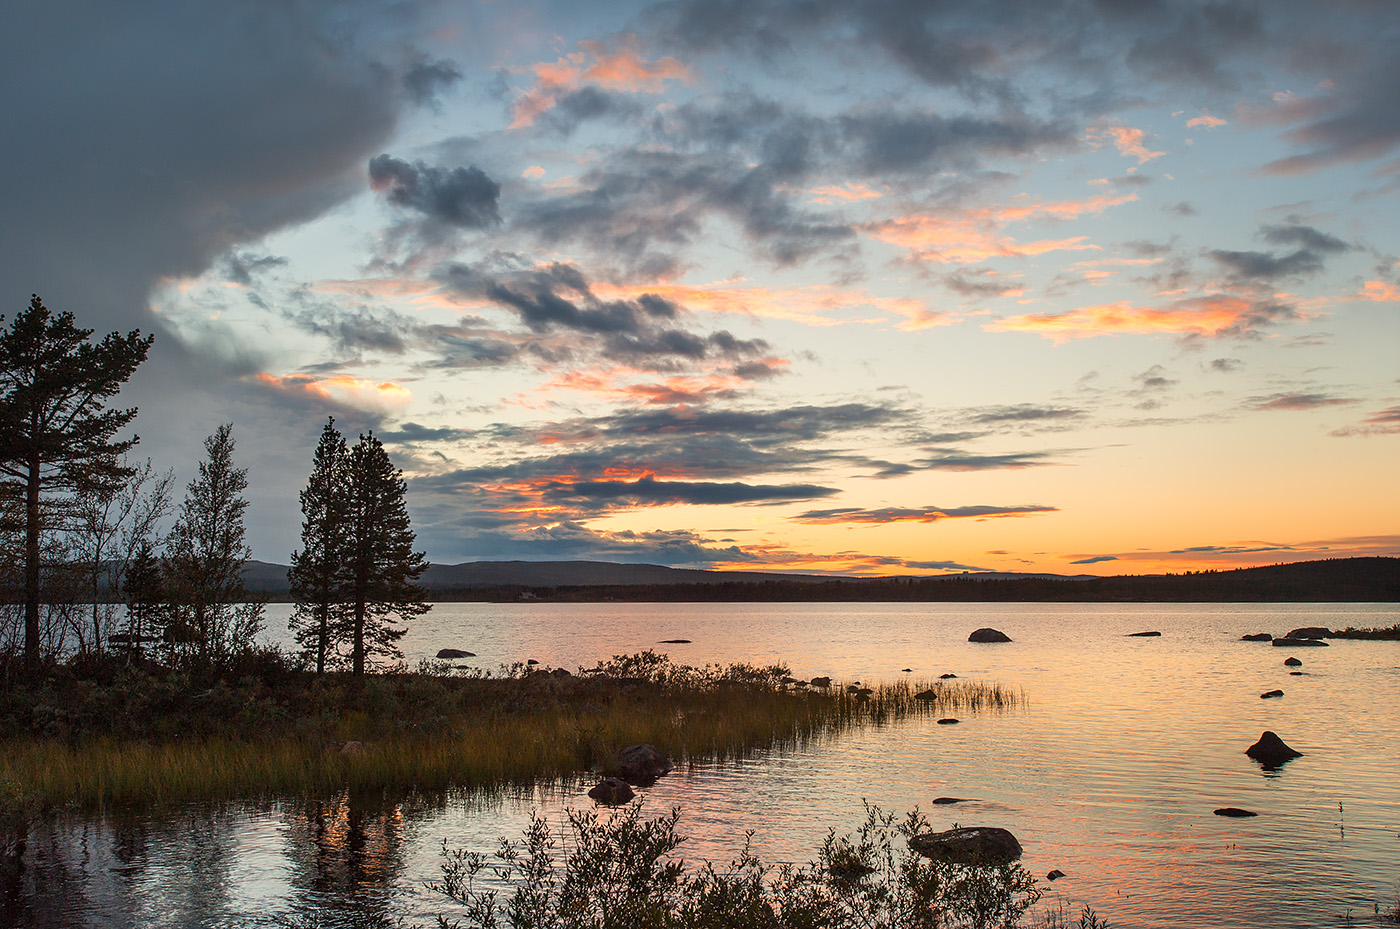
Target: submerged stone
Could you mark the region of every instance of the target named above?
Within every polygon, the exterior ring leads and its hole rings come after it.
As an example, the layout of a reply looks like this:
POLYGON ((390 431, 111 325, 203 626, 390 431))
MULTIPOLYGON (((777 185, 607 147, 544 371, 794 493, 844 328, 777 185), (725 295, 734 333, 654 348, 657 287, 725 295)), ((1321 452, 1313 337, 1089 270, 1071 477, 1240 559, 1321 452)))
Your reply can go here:
POLYGON ((938 833, 927 833, 913 836, 907 841, 911 850, 930 859, 966 866, 995 866, 1009 863, 1021 858, 1022 848, 1014 835, 1006 829, 995 827, 975 826, 958 828, 938 833))
POLYGON ((588 796, 598 802, 610 806, 616 806, 627 802, 635 796, 634 792, 626 782, 618 778, 608 777, 588 791, 588 796))
POLYGON ((972 632, 969 636, 968 641, 976 643, 999 643, 1012 642, 1011 638, 1001 631, 991 628, 980 628, 972 632))
POLYGON ((1258 741, 1246 749, 1246 754, 1267 767, 1276 767, 1303 754, 1287 745, 1281 738, 1271 731, 1264 731, 1258 741))
POLYGON ((1218 816, 1235 818, 1254 817, 1257 813, 1239 808, 1231 807, 1225 807, 1214 810, 1214 815, 1218 816))

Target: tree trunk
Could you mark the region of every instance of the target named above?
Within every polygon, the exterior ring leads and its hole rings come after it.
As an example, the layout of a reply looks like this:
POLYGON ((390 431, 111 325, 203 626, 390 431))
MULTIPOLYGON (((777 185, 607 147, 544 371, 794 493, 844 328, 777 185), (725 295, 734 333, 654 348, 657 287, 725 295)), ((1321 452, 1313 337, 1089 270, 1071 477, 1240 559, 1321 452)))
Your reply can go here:
POLYGON ((24 576, 25 630, 25 663, 32 670, 38 666, 40 654, 40 626, 39 622, 40 594, 40 557, 41 553, 40 484, 41 462, 36 454, 29 462, 26 489, 25 567, 24 576))

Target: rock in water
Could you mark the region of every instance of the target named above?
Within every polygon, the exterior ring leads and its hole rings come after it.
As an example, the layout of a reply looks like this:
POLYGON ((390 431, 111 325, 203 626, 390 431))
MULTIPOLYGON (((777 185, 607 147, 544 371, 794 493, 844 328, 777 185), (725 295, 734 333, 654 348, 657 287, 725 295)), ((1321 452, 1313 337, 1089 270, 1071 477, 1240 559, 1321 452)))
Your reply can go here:
POLYGON ((1013 640, 1004 633, 992 628, 981 628, 972 632, 969 636, 968 641, 975 643, 1001 643, 1010 642, 1013 640))
POLYGON ((1301 660, 1294 657, 1290 657, 1284 660, 1284 666, 1297 667, 1302 665, 1301 660))
POLYGON ((607 805, 614 806, 626 803, 634 797, 635 793, 626 782, 618 778, 608 777, 588 791, 588 796, 598 802, 607 805))
POLYGON ((940 675, 940 680, 956 679, 957 675, 953 673, 947 673, 940 675))
POLYGON ((1271 640, 1274 647, 1328 647, 1330 644, 1317 638, 1298 638, 1284 637, 1271 640))
POLYGON ((1012 833, 1002 828, 977 826, 956 828, 945 832, 920 834, 909 838, 908 843, 910 850, 933 860, 968 866, 993 866, 1006 864, 1021 858, 1022 848, 1012 833))
POLYGON ((1241 640, 1254 642, 1259 641, 1266 642, 1272 640, 1272 635, 1268 633, 1259 633, 1255 634, 1247 634, 1243 636, 1241 640))
POLYGON ((818 688, 826 688, 830 686, 831 682, 831 678, 828 676, 823 676, 819 677, 814 677, 810 682, 810 686, 818 688))
POLYGON ((925 690, 915 694, 915 699, 926 702, 931 701, 936 701, 939 697, 938 691, 930 689, 931 690, 925 690))
POLYGON ((1066 876, 1064 872, 1058 869, 1053 869, 1047 873, 1046 879, 1049 881, 1053 881, 1066 876))
POLYGON ((692 640, 686 639, 670 639, 666 640, 661 640, 660 644, 692 644, 692 640))
POLYGON ((1225 817, 1239 818, 1246 817, 1253 817, 1257 815, 1255 812, 1233 807, 1226 807, 1214 810, 1214 815, 1225 817))
POLYGON ((1145 631, 1128 634, 1128 637, 1160 637, 1161 635, 1160 631, 1145 631))
POLYGON ((1294 750, 1272 731, 1264 731, 1260 739, 1246 750, 1246 754, 1267 767, 1276 767, 1293 758, 1301 757, 1303 753, 1294 750))
POLYGON ((932 805, 949 805, 964 802, 968 802, 970 798, 946 797, 938 797, 932 801, 932 805))
POLYGON ((956 718, 942 718, 936 721, 938 725, 952 725, 957 724, 961 721, 956 718))
POLYGON ((458 649, 448 648, 444 648, 439 651, 436 656, 439 659, 458 659, 472 657, 476 657, 474 653, 458 649))
POLYGON ((1260 694, 1261 699, 1275 698, 1284 696, 1284 692, 1280 689, 1276 689, 1260 694))
POLYGON ((1331 630, 1325 627, 1300 627, 1289 632, 1285 637, 1291 639, 1321 639, 1331 636, 1331 630))
POLYGON ((631 784, 642 786, 647 786, 655 782, 657 778, 673 770, 674 766, 666 755, 650 744, 641 744, 624 748, 617 755, 618 768, 622 779, 631 784))

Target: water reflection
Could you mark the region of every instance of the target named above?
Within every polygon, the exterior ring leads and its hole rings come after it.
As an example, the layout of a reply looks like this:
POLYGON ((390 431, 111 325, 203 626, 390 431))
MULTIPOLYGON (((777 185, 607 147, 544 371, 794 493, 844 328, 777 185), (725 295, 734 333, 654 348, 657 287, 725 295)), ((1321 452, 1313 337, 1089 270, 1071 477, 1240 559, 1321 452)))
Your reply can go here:
POLYGON ((284 839, 288 863, 286 876, 291 888, 290 916, 297 925, 326 927, 369 927, 392 924, 394 890, 403 872, 406 823, 404 804, 344 795, 330 801, 307 800, 283 809, 284 839))

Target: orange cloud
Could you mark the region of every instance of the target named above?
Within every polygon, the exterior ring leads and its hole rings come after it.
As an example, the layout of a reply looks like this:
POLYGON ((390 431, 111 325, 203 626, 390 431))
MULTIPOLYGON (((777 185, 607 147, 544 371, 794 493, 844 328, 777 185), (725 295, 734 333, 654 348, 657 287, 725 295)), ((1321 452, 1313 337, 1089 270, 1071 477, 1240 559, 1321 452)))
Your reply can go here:
POLYGON ((394 382, 384 382, 380 383, 346 374, 341 374, 326 378, 298 374, 277 376, 265 372, 255 375, 258 381, 276 390, 291 393, 300 393, 332 401, 348 403, 353 406, 374 408, 397 407, 404 406, 412 400, 412 394, 408 389, 394 382))
POLYGON ((1203 127, 1209 129, 1220 127, 1228 124, 1226 120, 1209 115, 1202 115, 1188 120, 1186 124, 1188 128, 1194 128, 1203 127))
POLYGON ((1381 280, 1374 280, 1366 282, 1361 292, 1355 296, 1378 302, 1400 302, 1400 287, 1381 280))
POLYGON ((1161 156, 1166 152, 1149 150, 1145 145, 1146 133, 1142 130, 1124 126, 1110 126, 1090 128, 1086 136, 1087 142, 1096 147, 1101 145, 1106 141, 1111 141, 1122 155, 1137 158, 1139 165, 1161 156))
POLYGON ((724 282, 715 284, 693 285, 665 284, 638 286, 623 286, 600 283, 593 285, 593 292, 602 300, 635 299, 647 293, 655 294, 692 310, 740 314, 797 322, 814 326, 835 326, 858 322, 886 322, 885 317, 833 318, 833 313, 871 309, 904 317, 912 323, 928 318, 915 327, 941 324, 931 319, 940 316, 918 299, 878 297, 858 291, 841 290, 825 285, 813 285, 789 288, 771 288, 759 286, 738 286, 724 282))
POLYGON ((1054 507, 1034 505, 1005 507, 991 506, 974 506, 947 508, 929 506, 912 508, 898 507, 886 507, 874 509, 863 509, 851 507, 809 511, 791 518, 793 522, 817 525, 869 524, 880 525, 902 522, 930 523, 951 519, 984 520, 998 518, 1021 518, 1039 513, 1056 512, 1054 507))
MULTIPOLYGON (((675 376, 645 383, 628 383, 627 378, 639 374, 634 369, 615 368, 607 371, 591 372, 570 372, 559 375, 541 387, 541 391, 568 390, 587 393, 623 401, 641 402, 653 405, 683 405, 732 396, 750 385, 745 379, 731 374, 712 373, 694 376, 675 376)), ((772 367, 780 367, 788 363, 778 359, 771 359, 766 362, 772 367)))
POLYGON ((1003 319, 984 326, 987 331, 1017 331, 1038 333, 1060 344, 1071 339, 1111 334, 1160 334, 1218 336, 1227 331, 1249 329, 1258 318, 1259 307, 1251 301, 1234 296, 1213 295, 1207 297, 1184 300, 1163 308, 1135 306, 1127 301, 1082 307, 1063 313, 1030 314, 1003 319))
POLYGON ((1099 247, 1087 243, 1087 236, 1019 243, 1011 237, 983 227, 974 218, 960 217, 951 219, 929 216, 910 216, 870 225, 867 229, 874 239, 908 249, 913 258, 925 261, 966 264, 999 257, 1025 257, 1063 250, 1093 250, 1099 247))
POLYGON ((670 80, 691 84, 696 80, 694 73, 677 59, 669 56, 650 61, 642 58, 637 49, 635 35, 620 36, 620 48, 611 51, 605 43, 594 41, 579 42, 579 50, 552 62, 542 62, 527 68, 535 76, 535 85, 523 93, 514 108, 511 130, 529 126, 541 115, 554 107, 562 96, 584 85, 593 85, 620 92, 657 94, 662 92, 670 80))
POLYGON ((843 185, 828 185, 811 188, 808 192, 812 195, 813 202, 825 205, 829 205, 839 201, 848 202, 879 198, 884 195, 864 185, 849 182, 843 185))

